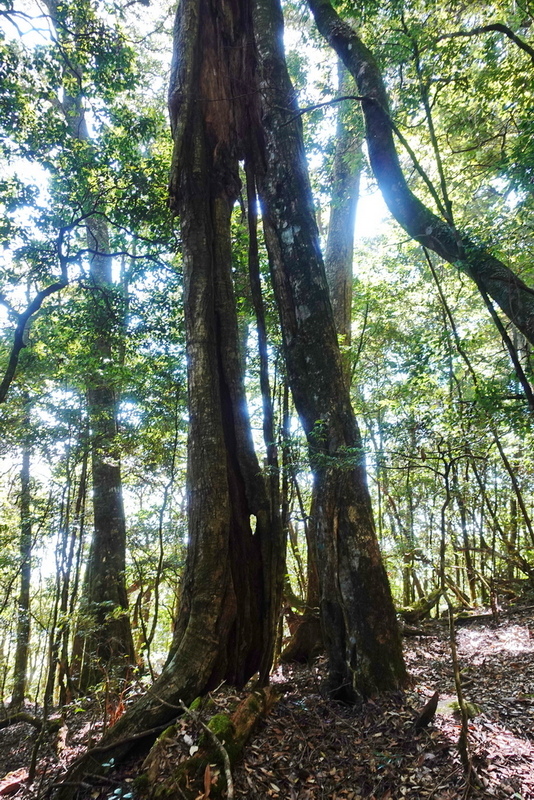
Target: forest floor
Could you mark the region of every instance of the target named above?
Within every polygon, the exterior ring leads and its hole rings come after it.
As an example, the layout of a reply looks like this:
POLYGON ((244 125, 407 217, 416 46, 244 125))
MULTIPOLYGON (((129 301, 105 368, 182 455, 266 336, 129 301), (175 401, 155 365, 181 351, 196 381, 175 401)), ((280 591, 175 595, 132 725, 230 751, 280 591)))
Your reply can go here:
MULTIPOLYGON (((294 800, 396 800, 402 798, 429 800, 453 800, 469 796, 457 746, 461 722, 451 706, 456 698, 447 626, 435 622, 428 624, 425 636, 405 638, 406 657, 412 686, 405 692, 370 701, 358 710, 331 702, 320 693, 325 664, 320 660, 311 667, 280 667, 272 678, 284 694, 250 741, 234 773, 234 798, 294 800), (419 712, 436 690, 441 695, 436 715, 427 727, 417 731, 413 724, 419 712)), ((477 715, 469 723, 469 750, 478 785, 471 789, 469 797, 534 800, 534 613, 532 607, 502 614, 498 622, 476 622, 457 628, 458 654, 466 699, 477 706, 477 715)), ((0 795, 22 800, 51 797, 51 782, 57 781, 69 762, 97 737, 101 721, 94 706, 88 710, 67 714, 65 724, 41 746, 37 778, 30 788, 25 781, 37 732, 24 722, 0 731, 0 795)), ((94 800, 128 800, 136 795, 133 782, 142 762, 137 759, 112 776, 112 780, 84 794, 94 800)), ((185 720, 181 724, 182 750, 187 751, 196 735, 192 722, 185 720)), ((224 711, 237 695, 223 690, 212 695, 217 710, 224 711)), ((209 790, 200 792, 198 798, 209 798, 209 790)))

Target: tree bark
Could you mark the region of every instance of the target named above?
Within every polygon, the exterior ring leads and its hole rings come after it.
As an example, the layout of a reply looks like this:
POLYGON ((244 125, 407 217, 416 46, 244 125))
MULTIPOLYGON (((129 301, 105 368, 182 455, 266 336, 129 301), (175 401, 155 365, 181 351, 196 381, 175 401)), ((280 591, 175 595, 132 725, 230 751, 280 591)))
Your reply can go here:
POLYGON ((80 608, 81 622, 77 631, 77 645, 75 649, 75 665, 80 667, 78 686, 82 691, 112 675, 126 675, 135 662, 135 653, 129 618, 125 576, 126 564, 126 524, 122 493, 122 483, 118 437, 118 394, 116 386, 109 374, 109 367, 117 361, 113 343, 117 322, 114 307, 108 224, 103 220, 93 216, 87 220, 87 238, 89 248, 94 251, 90 261, 92 300, 90 308, 90 348, 91 366, 86 381, 86 392, 90 429, 94 525, 80 608), (83 641, 84 657, 79 659, 79 648, 83 641))
MULTIPOLYGON (((361 172, 361 151, 362 137, 359 133, 358 123, 351 112, 338 103, 330 205, 330 214, 325 256, 325 267, 336 330, 342 350, 342 361, 346 379, 349 386, 351 373, 350 353, 351 335, 354 233, 361 172)), ((315 548, 308 545, 307 566, 308 571, 306 610, 282 655, 284 661, 308 662, 324 648, 317 614, 320 599, 319 592, 318 570, 315 561, 315 548)), ((353 80, 341 61, 338 61, 338 94, 347 95, 353 92, 353 80)), ((317 500, 314 492, 311 502, 310 515, 314 519, 317 500)))
POLYGON ((172 208, 180 213, 183 253, 190 424, 188 455, 189 546, 179 616, 168 661, 149 693, 123 715, 95 749, 70 769, 59 797, 69 797, 71 784, 87 771, 99 772, 110 758, 119 759, 142 739, 152 739, 164 723, 173 718, 180 700, 187 704, 223 679, 242 685, 256 670, 264 671, 266 655, 272 652, 273 620, 280 599, 273 590, 283 563, 282 532, 254 452, 239 362, 237 325, 231 278, 230 216, 239 190, 238 161, 251 146, 251 131, 261 142, 265 123, 264 149, 255 149, 254 165, 261 194, 292 390, 309 439, 319 496, 315 540, 322 571, 322 616, 330 645, 331 688, 334 695, 352 700, 359 695, 398 687, 406 679, 399 634, 386 575, 375 536, 360 439, 344 378, 307 178, 300 124, 294 122, 281 133, 275 127, 296 109, 281 47, 282 17, 279 5, 269 0, 251 6, 248 0, 182 0, 177 11, 169 104, 174 143, 170 188, 172 208), (252 22, 257 26, 257 38, 251 39, 252 22))
POLYGON ((440 218, 424 205, 409 188, 402 171, 395 147, 388 99, 381 73, 373 55, 349 24, 343 21, 327 0, 307 0, 319 30, 345 64, 357 83, 365 119, 367 147, 371 166, 386 203, 393 216, 412 238, 461 270, 475 282, 480 292, 488 294, 530 342, 534 344, 534 291, 482 245, 474 242, 457 230, 452 221, 440 218))
POLYGON ((230 99, 242 95, 249 68, 245 38, 248 25, 246 4, 220 3, 216 13, 209 0, 183 0, 178 11, 170 96, 170 109, 175 143, 171 179, 171 205, 180 214, 184 268, 184 299, 188 361, 190 430, 189 447, 189 553, 174 649, 178 648, 195 612, 205 613, 203 592, 210 592, 210 618, 204 621, 205 630, 212 630, 212 674, 204 685, 198 685, 197 694, 224 679, 241 686, 258 669, 266 679, 274 642, 277 615, 281 599, 283 563, 282 530, 278 509, 274 508, 254 451, 241 371, 236 310, 232 282, 231 213, 240 189, 238 169, 242 132, 247 123, 245 106, 230 99))
MULTIPOLYGON (((157 728, 174 718, 180 701, 188 704, 223 680, 242 686, 257 670, 265 679, 274 645, 283 574, 283 540, 279 514, 271 508, 269 494, 254 451, 239 358, 237 318, 233 296, 230 218, 239 189, 237 125, 242 123, 232 102, 223 100, 242 93, 237 81, 246 74, 247 64, 243 62, 244 7, 227 2, 218 5, 221 15, 214 13, 209 0, 182 0, 177 11, 169 104, 175 145, 171 173, 171 204, 179 212, 183 247, 184 286, 189 400, 188 483, 188 552, 177 623, 167 664, 149 693, 124 714, 106 735, 100 747, 72 768, 67 780, 72 781, 89 769, 99 771, 111 755, 117 760, 137 744, 139 732, 148 729, 147 739, 153 738, 157 728)), ((70 795, 66 785, 62 796, 70 795)))
MULTIPOLYGON (((236 91, 232 73, 242 52, 240 9, 229 2, 219 6, 226 14, 214 14, 209 0, 182 0, 177 11, 169 104, 175 145, 171 173, 171 203, 181 214, 189 402, 188 479, 188 550, 178 618, 168 661, 149 693, 128 710, 106 734, 100 746, 73 766, 66 779, 71 783, 88 771, 101 772, 111 756, 117 761, 144 737, 149 741, 176 715, 180 701, 187 705, 223 680, 242 686, 257 670, 266 677, 268 659, 272 656, 280 598, 272 588, 281 582, 283 550, 281 525, 270 505, 268 492, 254 451, 242 379, 232 281, 230 219, 239 184, 234 109, 232 102, 222 102, 236 91)), ((62 798, 71 796, 68 782, 59 793, 62 798)))
MULTIPOLYGON (((247 211, 249 238, 248 245, 248 262, 251 297, 255 312, 260 366, 260 388, 262 400, 263 422, 263 435, 266 452, 266 462, 267 472, 266 479, 273 521, 273 543, 266 537, 268 548, 264 554, 264 564, 270 564, 268 579, 270 585, 266 587, 267 596, 271 598, 269 630, 275 631, 278 625, 283 588, 286 575, 286 550, 288 529, 285 523, 280 491, 280 474, 273 404, 269 374, 269 350, 265 309, 262 295, 258 238, 258 210, 256 202, 255 177, 250 165, 247 165, 247 211)), ((270 637, 270 650, 264 654, 264 663, 260 671, 261 682, 266 681, 276 650, 276 637, 270 637)))
POLYGON ((63 619, 68 620, 60 629, 57 644, 57 649, 59 661, 56 678, 59 691, 59 704, 64 705, 73 700, 74 690, 70 667, 70 644, 72 629, 72 618, 76 599, 80 557, 83 546, 83 540, 87 486, 89 453, 88 448, 84 447, 82 458, 81 469, 74 507, 74 515, 70 525, 68 540, 65 544, 62 572, 63 579, 60 610, 63 619))
POLYGON ((183 735, 183 731, 172 726, 165 731, 152 748, 143 765, 143 769, 148 780, 148 796, 154 800, 170 800, 177 797, 193 800, 206 796, 206 770, 210 779, 209 798, 234 797, 231 770, 240 757, 245 746, 259 722, 268 715, 280 696, 275 687, 266 687, 260 691, 249 694, 237 707, 231 715, 217 713, 204 725, 197 712, 189 709, 186 713, 205 728, 200 738, 198 751, 188 758, 181 759, 176 740, 183 735))
POLYGON ((366 478, 361 436, 353 414, 341 360, 314 215, 302 137, 293 88, 288 75, 282 45, 283 17, 277 0, 257 0, 253 5, 254 36, 257 53, 257 88, 262 110, 257 139, 260 145, 256 158, 257 182, 262 203, 264 227, 282 330, 287 368, 295 404, 308 439, 317 502, 311 529, 321 581, 321 617, 329 664, 329 689, 334 696, 351 701, 378 691, 396 688, 406 680, 399 633, 387 578, 378 547, 366 478))

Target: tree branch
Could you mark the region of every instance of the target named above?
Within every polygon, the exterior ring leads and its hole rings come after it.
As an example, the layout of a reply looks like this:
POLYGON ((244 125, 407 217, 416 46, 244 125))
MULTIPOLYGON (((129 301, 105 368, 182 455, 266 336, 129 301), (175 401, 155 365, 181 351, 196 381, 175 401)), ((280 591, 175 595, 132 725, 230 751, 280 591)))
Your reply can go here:
POLYGON ((0 403, 4 402, 8 391, 13 379, 18 363, 21 350, 26 347, 25 334, 27 326, 31 318, 40 308, 43 302, 48 296, 61 290, 67 285, 66 281, 60 280, 39 291, 24 312, 18 314, 18 319, 15 331, 13 344, 8 363, 2 382, 0 384, 0 403))
POLYGON ((23 312, 18 312, 2 297, 2 302, 15 314, 17 322, 15 330, 13 343, 4 376, 0 384, 0 403, 4 402, 15 374, 21 352, 26 346, 25 336, 29 322, 41 307, 45 299, 51 295, 60 291, 68 285, 68 264, 71 259, 62 252, 66 235, 81 221, 77 220, 71 224, 60 229, 57 240, 57 249, 61 275, 59 279, 38 292, 23 312))
POLYGON ((318 28, 355 78, 359 93, 368 99, 361 100, 365 120, 368 151, 372 169, 390 212, 411 237, 465 273, 492 298, 529 341, 534 344, 534 293, 507 265, 491 254, 484 244, 475 242, 457 230, 455 226, 433 213, 412 191, 407 183, 396 151, 390 119, 388 98, 382 75, 374 56, 350 25, 343 20, 327 0, 307 0, 318 28))
POLYGON ((529 55, 534 65, 534 49, 522 39, 515 34, 509 27, 501 23, 493 23, 486 25, 477 27, 467 31, 458 31, 447 34, 442 34, 436 41, 440 41, 446 39, 462 37, 471 37, 490 32, 498 32, 502 33, 506 36, 523 51, 529 55))
POLYGON ((284 127, 305 114, 315 110, 333 105, 346 100, 361 101, 369 98, 357 95, 345 95, 326 101, 308 106, 301 109, 282 125, 280 127, 284 127))

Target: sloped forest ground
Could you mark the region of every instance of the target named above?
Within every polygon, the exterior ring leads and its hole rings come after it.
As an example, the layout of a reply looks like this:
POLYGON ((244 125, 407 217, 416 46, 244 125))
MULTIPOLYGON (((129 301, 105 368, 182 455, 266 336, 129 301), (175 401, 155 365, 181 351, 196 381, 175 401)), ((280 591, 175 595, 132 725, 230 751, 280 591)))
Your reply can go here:
MULTIPOLYGON (((320 693, 325 664, 319 659, 311 668, 284 666, 277 669, 272 679, 283 694, 265 721, 260 724, 233 773, 235 798, 279 798, 283 800, 395 800, 399 798, 450 800, 468 795, 457 746, 460 722, 454 710, 455 691, 447 626, 435 622, 427 624, 424 635, 405 638, 406 658, 412 681, 408 691, 367 702, 360 710, 330 702, 320 693), (427 727, 417 731, 413 725, 417 715, 436 690, 441 694, 436 715, 427 727)), ((470 797, 534 799, 534 613, 532 607, 502 614, 498 621, 473 623, 457 628, 458 653, 466 699, 478 707, 469 727, 469 748, 479 785, 471 790, 470 797)), ((53 788, 68 764, 99 735, 101 706, 94 703, 81 713, 68 712, 58 734, 50 734, 40 749, 37 776, 31 788, 25 781, 37 732, 25 722, 0 730, 0 795, 21 798, 53 798, 53 788)), ((142 757, 138 757, 103 781, 81 789, 81 797, 97 800, 134 800, 140 796, 134 780, 141 769, 142 757)), ((158 766, 163 782, 166 770, 193 750, 200 734, 194 721, 182 718, 176 739, 158 766)), ((210 714, 226 710, 241 697, 223 687, 212 696, 210 714)), ((214 767, 199 787, 198 800, 211 797, 210 782, 217 775, 214 767)))

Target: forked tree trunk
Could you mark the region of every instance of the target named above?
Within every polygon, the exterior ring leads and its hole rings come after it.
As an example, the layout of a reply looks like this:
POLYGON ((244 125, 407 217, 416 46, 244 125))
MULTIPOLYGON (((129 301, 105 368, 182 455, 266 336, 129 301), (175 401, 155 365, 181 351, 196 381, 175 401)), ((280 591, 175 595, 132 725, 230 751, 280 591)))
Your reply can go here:
POLYGON ((189 447, 189 522, 190 540, 182 601, 173 650, 178 651, 195 614, 202 613, 204 633, 211 632, 210 641, 195 644, 206 647, 205 660, 212 662, 212 674, 197 688, 198 694, 223 679, 240 686, 257 670, 266 678, 271 660, 282 587, 283 557, 281 525, 278 508, 274 508, 254 451, 241 371, 237 320, 232 280, 231 214, 240 189, 238 163, 242 131, 247 124, 242 105, 229 99, 242 94, 249 64, 244 38, 248 27, 246 8, 231 2, 219 2, 219 14, 215 14, 209 0, 182 0, 178 11, 170 101, 175 146, 171 179, 171 204, 180 215, 184 266, 184 299, 188 361, 190 430, 189 447))
MULTIPOLYGON (((138 741, 120 743, 143 730, 159 727, 177 715, 180 700, 187 704, 223 680, 242 686, 256 671, 265 681, 270 667, 283 582, 283 538, 278 510, 271 508, 269 494, 254 451, 239 358, 237 321, 232 284, 230 217, 239 188, 237 127, 244 124, 232 103, 223 100, 243 92, 238 80, 247 74, 243 32, 247 27, 240 8, 229 2, 220 3, 221 16, 214 15, 209 0, 182 0, 177 12, 170 98, 170 109, 175 145, 171 176, 171 202, 180 215, 183 246, 184 285, 189 397, 188 488, 188 552, 177 623, 167 664, 148 694, 123 715, 104 738, 105 751, 86 759, 70 771, 69 782, 90 768, 93 773, 112 757, 117 760, 138 741)), ((69 796, 67 785, 61 795, 69 796)))
POLYGON ((137 743, 140 732, 159 727, 176 715, 180 699, 186 704, 224 678, 240 685, 257 670, 266 675, 276 628, 274 624, 282 589, 283 540, 278 514, 273 512, 253 448, 240 370, 237 327, 231 279, 230 215, 239 189, 238 161, 251 147, 252 130, 263 147, 254 146, 257 178, 265 205, 263 209, 293 394, 308 436, 318 489, 318 509, 315 538, 322 583, 321 609, 329 646, 332 691, 339 697, 354 699, 357 694, 398 687, 406 678, 393 606, 374 531, 360 439, 344 378, 307 178, 300 124, 276 128, 296 111, 281 47, 282 21, 280 6, 271 0, 252 6, 248 0, 222 0, 214 7, 209 0, 182 0, 177 13, 169 106, 175 144, 171 174, 171 204, 180 212, 183 248, 190 421, 188 476, 189 545, 180 611, 169 660, 148 694, 127 711, 106 735, 99 749, 71 769, 59 797, 69 796, 70 786, 89 769, 97 773, 110 758, 119 759, 137 743))

